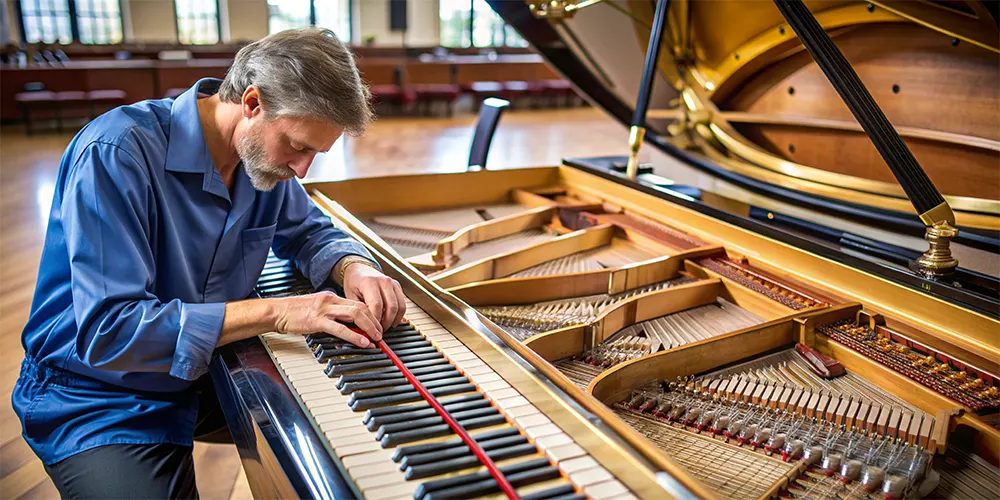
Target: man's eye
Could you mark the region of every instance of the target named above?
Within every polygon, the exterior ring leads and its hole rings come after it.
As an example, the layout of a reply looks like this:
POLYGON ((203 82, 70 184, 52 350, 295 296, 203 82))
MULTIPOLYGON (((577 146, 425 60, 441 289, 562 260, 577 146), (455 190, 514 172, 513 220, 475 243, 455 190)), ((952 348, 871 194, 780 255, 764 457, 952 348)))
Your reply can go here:
POLYGON ((292 149, 297 152, 302 152, 304 151, 304 147, 293 145, 295 144, 291 144, 292 149))

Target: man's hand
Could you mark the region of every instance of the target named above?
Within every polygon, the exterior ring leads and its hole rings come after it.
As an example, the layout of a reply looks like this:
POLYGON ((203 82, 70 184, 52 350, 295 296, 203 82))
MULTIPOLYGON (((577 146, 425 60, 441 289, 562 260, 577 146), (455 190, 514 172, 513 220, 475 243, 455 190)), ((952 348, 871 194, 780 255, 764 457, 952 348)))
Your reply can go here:
POLYGON ((296 334, 326 333, 350 342, 358 347, 368 347, 373 346, 369 339, 376 341, 381 340, 383 328, 366 305, 354 300, 342 298, 331 292, 325 291, 313 294, 275 299, 264 299, 280 301, 275 324, 278 333, 296 334), (355 324, 367 337, 350 330, 345 324, 355 324))
POLYGON ((399 324, 405 312, 405 298, 398 282, 386 276, 376 269, 365 264, 349 264, 344 271, 343 289, 347 298, 364 303, 380 324, 383 331, 399 324))

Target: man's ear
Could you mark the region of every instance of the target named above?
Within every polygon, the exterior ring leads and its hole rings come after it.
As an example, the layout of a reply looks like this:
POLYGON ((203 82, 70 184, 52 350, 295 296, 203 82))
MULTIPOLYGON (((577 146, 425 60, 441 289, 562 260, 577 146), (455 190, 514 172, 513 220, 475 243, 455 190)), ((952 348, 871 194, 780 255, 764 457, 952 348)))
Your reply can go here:
POLYGON ((261 104, 259 91, 252 85, 247 87, 242 96, 242 112, 245 118, 250 118, 256 116, 263 112, 261 104))

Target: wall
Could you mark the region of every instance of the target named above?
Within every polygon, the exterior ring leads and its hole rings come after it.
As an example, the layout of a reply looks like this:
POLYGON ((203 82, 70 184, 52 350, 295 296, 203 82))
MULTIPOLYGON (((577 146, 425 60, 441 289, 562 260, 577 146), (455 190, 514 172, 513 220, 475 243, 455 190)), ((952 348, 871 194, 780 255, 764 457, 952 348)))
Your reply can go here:
POLYGON ((126 19, 126 24, 131 23, 132 41, 141 42, 171 42, 177 40, 175 10, 173 0, 126 0, 122 3, 127 3, 126 12, 130 14, 130 19, 126 19))
POLYGON ((366 37, 375 37, 374 45, 381 46, 396 46, 405 45, 416 46, 437 45, 439 41, 439 13, 438 0, 407 0, 407 28, 405 32, 389 30, 389 0, 354 0, 354 15, 357 20, 354 32, 354 43, 362 43, 366 37))
MULTIPOLYGON (((375 45, 386 46, 412 45, 417 46, 437 45, 439 41, 439 13, 438 0, 407 0, 408 29, 405 33, 389 31, 389 0, 353 0, 353 42, 360 44, 364 36, 375 36, 375 45)), ((176 42, 176 24, 173 0, 122 0, 125 36, 136 42, 176 42)), ((228 15, 228 32, 223 34, 223 40, 239 41, 260 39, 268 34, 268 13, 267 0, 220 0, 229 3, 220 9, 220 13, 228 15)), ((0 0, 7 10, 10 37, 16 41, 19 35, 13 7, 14 0, 0 0)), ((224 32, 227 22, 222 22, 224 32)))

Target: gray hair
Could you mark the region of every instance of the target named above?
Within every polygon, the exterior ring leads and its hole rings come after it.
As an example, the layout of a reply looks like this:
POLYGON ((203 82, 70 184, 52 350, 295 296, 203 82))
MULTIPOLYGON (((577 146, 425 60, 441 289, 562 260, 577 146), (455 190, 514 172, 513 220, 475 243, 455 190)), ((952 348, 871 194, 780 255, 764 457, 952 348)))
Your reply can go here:
POLYGON ((327 121, 341 128, 349 135, 361 135, 374 119, 368 87, 362 81, 351 50, 330 30, 322 28, 304 28, 279 32, 247 45, 238 52, 218 93, 223 102, 240 103, 245 90, 252 84, 258 91, 266 113, 275 118, 284 116, 309 117, 327 121))

